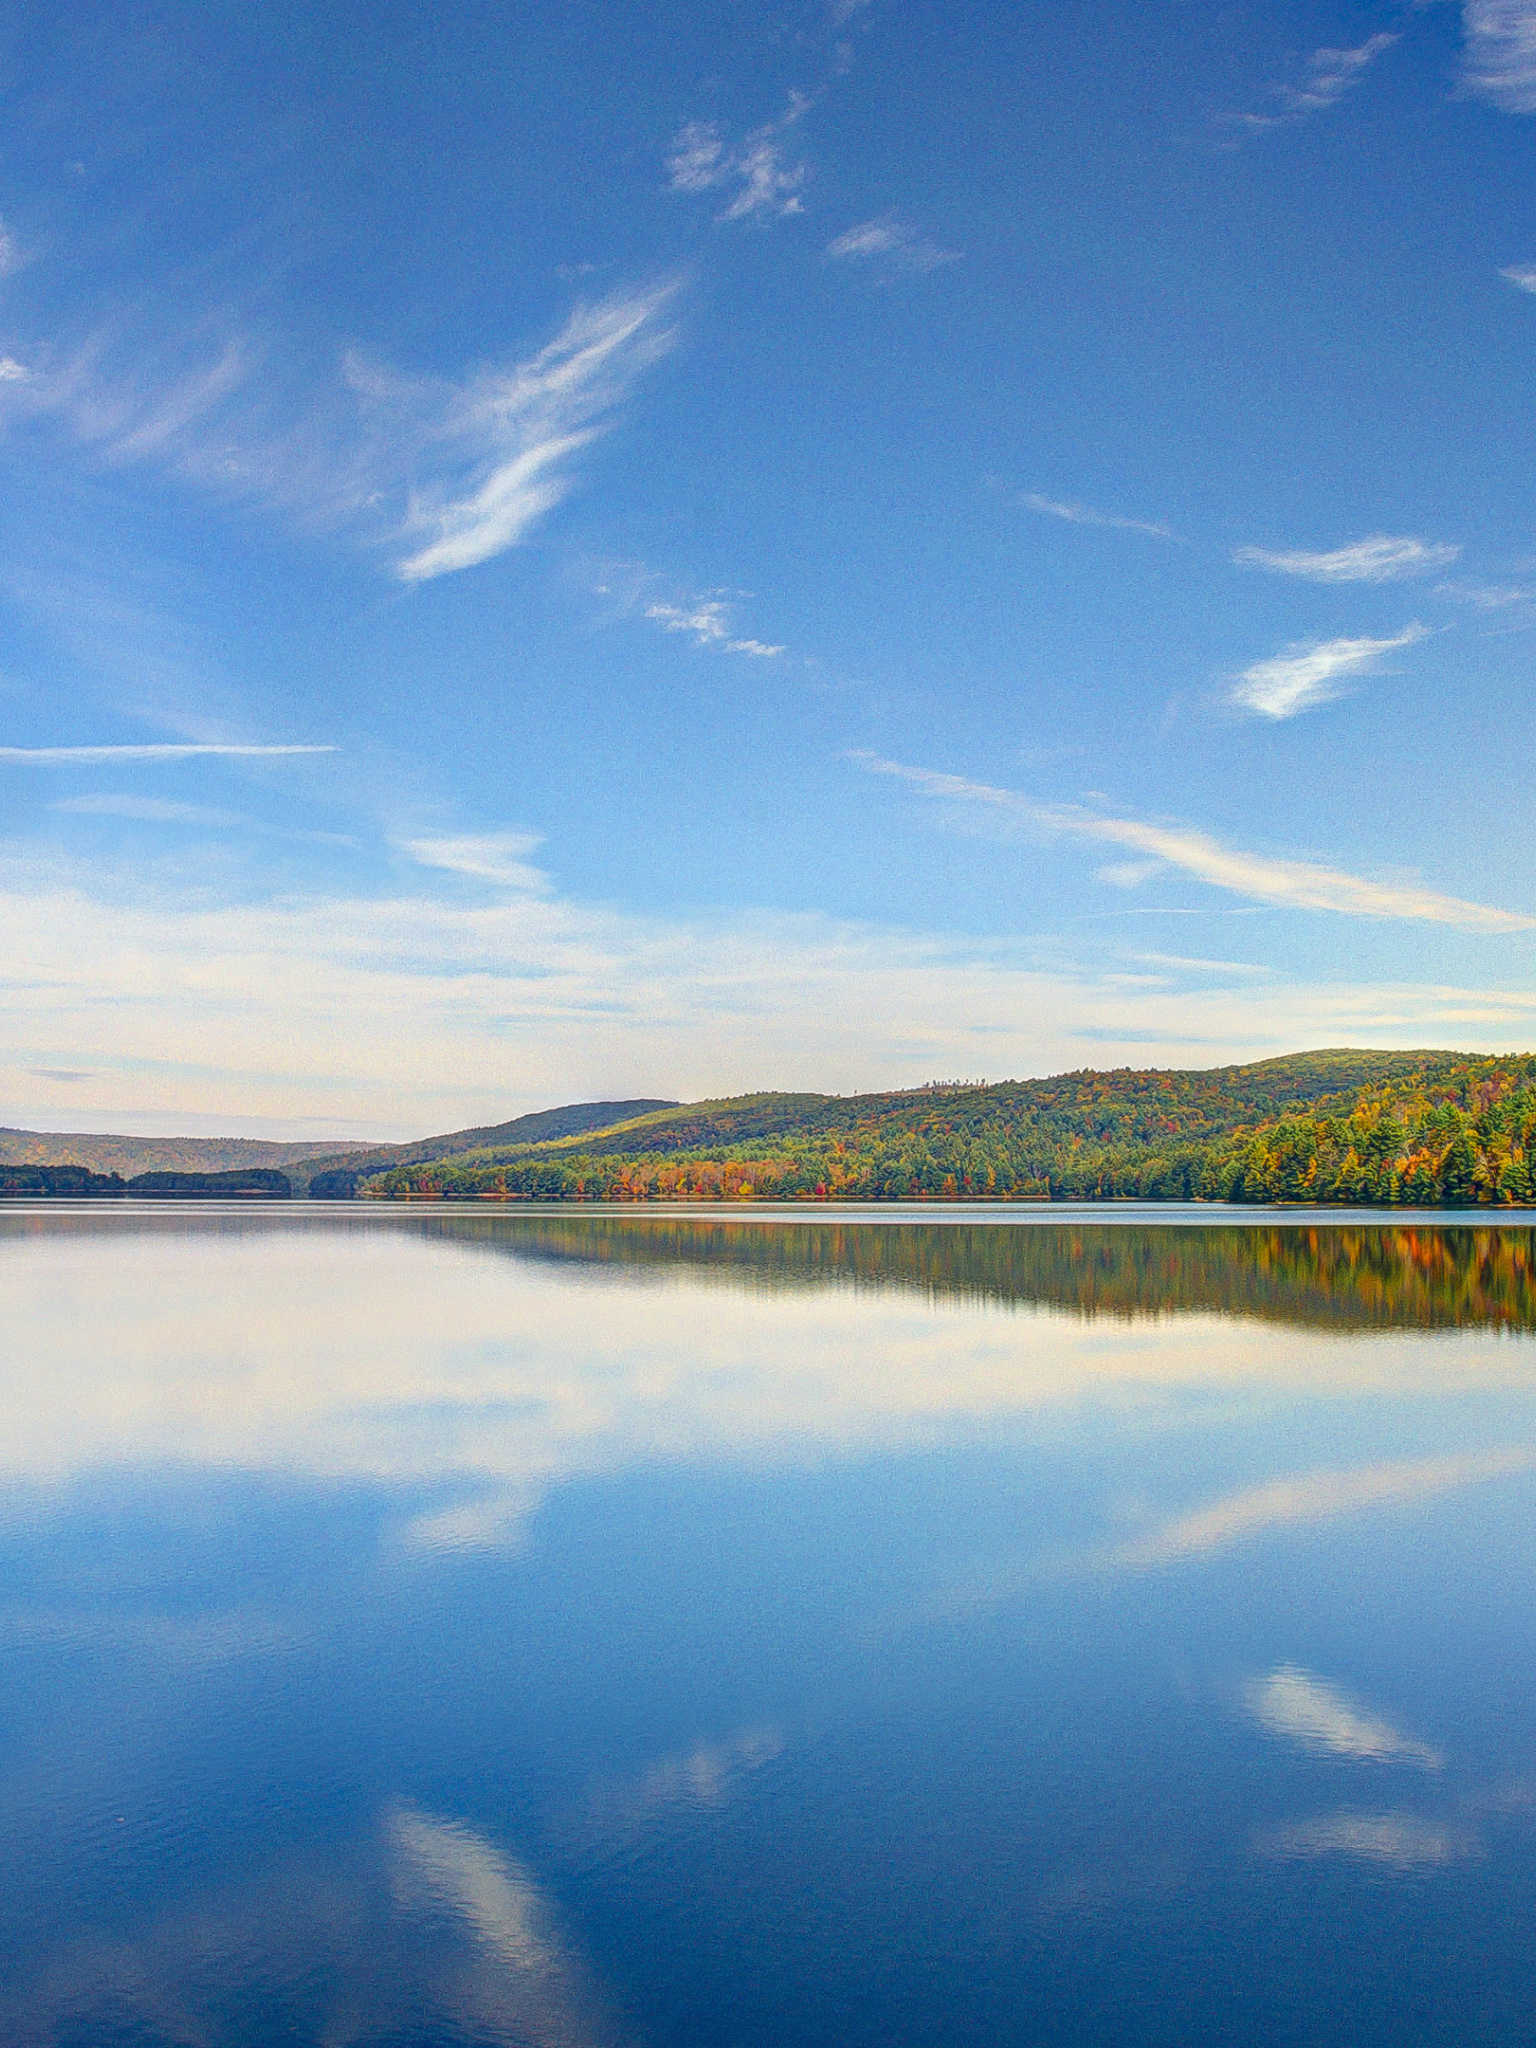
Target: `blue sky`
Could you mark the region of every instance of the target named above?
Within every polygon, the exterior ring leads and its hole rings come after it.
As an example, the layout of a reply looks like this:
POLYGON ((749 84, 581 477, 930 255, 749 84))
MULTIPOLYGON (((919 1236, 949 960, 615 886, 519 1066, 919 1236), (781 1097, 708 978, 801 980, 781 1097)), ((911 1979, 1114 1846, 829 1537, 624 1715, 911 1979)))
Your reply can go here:
POLYGON ((399 1136, 595 1095, 866 1088, 1121 1063, 1199 1065, 1324 1043, 1525 1047, 1536 1041, 1536 889, 1527 701, 1536 627, 1531 388, 1536 342, 1536 0, 1400 5, 937 6, 894 0, 655 6, 229 7, 18 7, 0 37, 0 463, 0 1122, 48 1127, 399 1136))

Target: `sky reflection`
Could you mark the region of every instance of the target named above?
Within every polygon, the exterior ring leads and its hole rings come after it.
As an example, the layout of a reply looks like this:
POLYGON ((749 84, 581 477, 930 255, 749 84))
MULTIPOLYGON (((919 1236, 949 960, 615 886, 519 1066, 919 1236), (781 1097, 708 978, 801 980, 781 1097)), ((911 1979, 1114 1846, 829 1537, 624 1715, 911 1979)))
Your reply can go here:
POLYGON ((1261 1235, 1126 1230, 1124 1245, 1033 1225, 1028 1252, 973 1241, 968 1225, 868 1242, 630 1230, 475 1219, 475 1231, 305 1216, 281 1223, 203 1219, 0 1234, 8 1348, 0 1374, 0 1807, 12 1875, 0 1903, 0 2040, 27 2048, 353 2048, 773 2046, 788 2024, 812 2048, 910 2041, 1147 2042, 1177 2012, 1180 2048, 1223 2048, 1260 1995, 1305 2048, 1342 2048, 1328 1982, 1361 1982, 1389 1955, 1396 1980, 1483 2039, 1522 1972, 1535 1862, 1536 1343, 1515 1329, 1520 1272, 1488 1238, 1445 1248, 1401 1230, 1308 1251, 1261 1235), (1316 1291, 1343 1262, 1355 1305, 1329 1320, 1316 1291))

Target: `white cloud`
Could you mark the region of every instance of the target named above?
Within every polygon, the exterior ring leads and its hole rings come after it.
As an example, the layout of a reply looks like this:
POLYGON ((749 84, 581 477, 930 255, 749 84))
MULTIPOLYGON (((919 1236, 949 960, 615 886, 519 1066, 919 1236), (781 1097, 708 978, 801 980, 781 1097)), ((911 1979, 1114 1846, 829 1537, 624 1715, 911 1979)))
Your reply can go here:
POLYGON ((10 275, 20 266, 20 253, 13 234, 5 222, 0 219, 0 278, 10 275))
POLYGON ((543 842, 538 834, 499 833, 495 834, 416 838, 400 842, 400 849, 420 866, 447 872, 517 890, 543 894, 550 888, 547 875, 523 859, 543 842))
POLYGON ((1077 502, 1055 500, 1038 493, 1026 493, 1022 498, 1023 505, 1035 512, 1071 523, 1093 527, 1131 531, 1160 539, 1173 540, 1178 538, 1168 526, 1099 511, 1077 502))
POLYGON ((569 458, 590 443, 640 371, 664 353, 672 338, 659 321, 676 288, 667 285, 647 292, 619 296, 573 314, 557 338, 530 360, 507 371, 487 372, 447 396, 437 434, 442 447, 460 451, 458 470, 434 484, 418 484, 412 491, 406 530, 435 536, 396 565, 403 580, 417 582, 482 563, 517 543, 571 488, 569 458))
POLYGON ((1501 268, 1499 275, 1519 289, 1528 293, 1536 293, 1536 264, 1519 264, 1501 268))
POLYGON ((828 245, 828 253, 836 257, 863 257, 884 254, 902 246, 909 232, 890 214, 845 231, 828 245))
POLYGON ((1292 909, 1320 910, 1367 917, 1428 921, 1479 933, 1536 929, 1536 918, 1458 899, 1410 884, 1375 882, 1320 863, 1272 857, 1230 848, 1194 828, 1150 824, 1073 807, 1035 805, 1015 792, 949 775, 858 754, 849 756, 869 771, 896 777, 929 797, 984 807, 1041 833, 1113 843, 1190 875, 1200 881, 1254 901, 1268 902, 1292 909))
POLYGON ((726 152, 717 124, 694 122, 686 125, 674 139, 667 161, 671 190, 698 193, 714 188, 726 174, 726 152))
POLYGON ((894 214, 887 214, 847 230, 828 244, 827 254, 836 259, 872 259, 887 257, 903 268, 925 272, 960 259, 960 251, 943 248, 920 235, 894 214))
POLYGON ((1235 550, 1232 559, 1240 566, 1258 567, 1326 584, 1381 583, 1431 573, 1446 567, 1458 559, 1462 550, 1458 545, 1431 543, 1412 537, 1374 535, 1332 551, 1274 551, 1246 545, 1235 550))
MULTIPOLYGON (((394 889, 211 904, 200 872, 178 888, 81 856, 0 848, 0 1123, 58 1129, 31 1068, 91 1069, 98 1077, 69 1095, 69 1127, 307 1135, 337 1127, 383 1137, 457 1128, 564 1101, 650 1094, 689 1100, 769 1086, 847 1091, 916 1085, 936 1073, 1045 1074, 1091 1065, 1213 1065, 1309 1045, 1455 1045, 1503 1051, 1536 1041, 1536 992, 1421 983, 1318 983, 1240 976, 1238 986, 1212 987, 1209 971, 1166 967, 1146 984, 1116 980, 1119 957, 1076 959, 1059 947, 770 911, 724 910, 648 915, 570 898, 529 868, 526 835, 440 835, 412 840, 394 889)), ((1225 887, 1260 885, 1245 867, 1225 887)))
POLYGON ((730 222, 754 215, 787 216, 804 211, 800 193, 809 176, 807 165, 787 163, 776 136, 802 114, 805 103, 794 95, 786 120, 755 130, 739 148, 727 148, 717 123, 688 123, 674 139, 667 160, 670 189, 692 195, 733 184, 739 188, 718 219, 730 222))
POLYGON ((76 815, 116 817, 140 821, 212 826, 236 826, 247 822, 239 813, 204 806, 115 794, 81 795, 55 802, 49 807, 60 812, 76 815))
MULTIPOLYGON (((109 323, 69 351, 44 351, 30 369, 8 357, 0 381, 6 410, 19 416, 55 418, 106 464, 152 463, 220 490, 250 493, 265 489, 294 470, 303 432, 280 432, 277 447, 261 452, 258 433, 270 433, 270 420, 257 410, 272 394, 254 398, 254 372, 263 365, 259 350, 225 318, 189 316, 157 334, 151 316, 109 323)), ((330 493, 336 493, 337 450, 327 448, 330 493)))
POLYGON ((1397 635, 1384 638, 1342 638, 1329 641, 1297 644, 1285 654, 1256 663, 1243 672, 1231 693, 1232 702, 1275 721, 1287 718, 1339 695, 1337 684, 1343 678, 1372 671, 1384 654, 1415 643, 1426 636, 1427 629, 1415 623, 1397 635))
POLYGON ((742 188, 721 216, 722 220, 731 221, 759 213, 790 215, 804 210, 798 193, 809 174, 806 165, 786 165, 778 145, 766 135, 751 140, 735 160, 734 167, 742 181, 742 188))
POLYGON ((248 339, 210 318, 157 335, 144 324, 105 329, 64 359, 0 380, 5 408, 19 415, 57 419, 104 463, 148 463, 223 496, 285 511, 391 549, 400 578, 415 583, 481 563, 519 542, 573 488, 573 460, 603 431, 637 379, 672 343, 664 315, 677 286, 665 283, 576 307, 552 342, 521 363, 483 369, 461 381, 408 377, 348 354, 339 379, 321 386, 284 375, 281 363, 261 360, 248 339))
POLYGON ((0 763, 55 765, 145 761, 171 761, 205 756, 274 757, 326 754, 338 751, 332 744, 153 743, 147 744, 16 747, 0 747, 0 763))
POLYGON ((1437 1750, 1414 1737, 1404 1735, 1383 1718, 1357 1706, 1337 1687, 1296 1665, 1284 1665, 1245 1687, 1245 1703, 1256 1720, 1268 1731, 1306 1748, 1319 1749, 1354 1760, 1384 1763, 1406 1763, 1432 1772, 1443 1768, 1443 1758, 1437 1750))
POLYGON ((1536 591, 1520 586, 1493 586, 1444 583, 1435 586, 1435 595, 1466 603, 1483 612, 1493 612, 1514 605, 1527 603, 1536 597, 1536 591))
POLYGON ((1463 0, 1464 45, 1463 82, 1466 91, 1486 99, 1506 111, 1516 113, 1536 112, 1536 4, 1531 0, 1463 0))
POLYGON ((1401 39, 1398 33, 1383 31, 1369 37, 1363 45, 1343 48, 1323 47, 1313 52, 1307 61, 1305 76, 1301 84, 1281 83, 1269 88, 1280 110, 1272 114, 1247 114, 1225 117, 1237 125, 1258 131, 1332 108, 1361 77, 1366 68, 1401 39))
POLYGON ((760 658, 772 658, 784 652, 783 645, 771 645, 752 638, 735 638, 728 608, 723 599, 712 597, 692 598, 680 605, 657 601, 646 605, 643 616, 668 632, 685 632, 691 634, 699 645, 760 658))
POLYGON ((1162 863, 1154 861, 1112 862, 1094 869, 1096 878, 1112 886, 1130 889, 1136 888, 1160 870, 1162 863))

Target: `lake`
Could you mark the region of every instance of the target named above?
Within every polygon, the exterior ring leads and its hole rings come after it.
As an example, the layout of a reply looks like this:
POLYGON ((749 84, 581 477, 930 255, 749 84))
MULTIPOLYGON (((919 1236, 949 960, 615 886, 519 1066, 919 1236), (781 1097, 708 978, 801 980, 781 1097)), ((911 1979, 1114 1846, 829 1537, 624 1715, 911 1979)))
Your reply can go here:
POLYGON ((673 1213, 116 1205, 0 1211, 0 2041, 8 2048, 353 2048, 879 2048, 1531 2042, 1530 1960, 1536 1898, 1536 1236, 1518 1219, 1158 1210, 673 1213))

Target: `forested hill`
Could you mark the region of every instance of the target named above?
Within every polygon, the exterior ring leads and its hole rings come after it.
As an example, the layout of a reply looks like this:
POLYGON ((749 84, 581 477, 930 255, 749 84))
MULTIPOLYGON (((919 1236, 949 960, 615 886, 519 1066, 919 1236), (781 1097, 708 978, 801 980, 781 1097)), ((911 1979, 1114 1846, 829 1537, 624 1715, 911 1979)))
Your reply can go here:
POLYGON ((1382 1052, 1332 1049, 1213 1070, 1084 1070, 1039 1081, 947 1086, 856 1097, 763 1094, 660 1111, 554 1142, 468 1149, 449 1159, 423 1159, 368 1179, 363 1192, 380 1195, 599 1200, 1209 1199, 1379 1202, 1524 1201, 1532 1197, 1526 1150, 1536 1159, 1536 1056, 1489 1059, 1443 1051, 1382 1052))
POLYGON ((310 1156, 289 1170, 295 1187, 318 1197, 349 1196, 366 1173, 491 1148, 521 1149, 538 1143, 574 1136, 680 1107, 669 1099, 642 1098, 625 1100, 572 1104, 524 1115, 498 1125, 477 1127, 391 1146, 329 1150, 325 1156, 310 1156))
POLYGON ((307 1141, 273 1141, 233 1138, 146 1137, 92 1133, 50 1133, 0 1127, 0 1165, 11 1167, 75 1167, 102 1176, 132 1177, 161 1171, 201 1174, 275 1168, 285 1173, 295 1192, 303 1193, 319 1175, 332 1176, 331 1193, 350 1194, 364 1172, 494 1145, 524 1145, 574 1134, 678 1107, 668 1099, 644 1098, 570 1105, 525 1115, 513 1120, 398 1144, 362 1145, 333 1138, 307 1141))
MULTIPOLYGON (((13 1166, 77 1166, 101 1175, 133 1176, 147 1172, 178 1172, 202 1174, 253 1169, 289 1170, 317 1154, 335 1154, 340 1142, 334 1138, 308 1141, 272 1141, 235 1138, 143 1137, 114 1134, 38 1132, 0 1127, 0 1162, 13 1166)), ((382 1164, 389 1163, 390 1154, 375 1154, 382 1164)))

